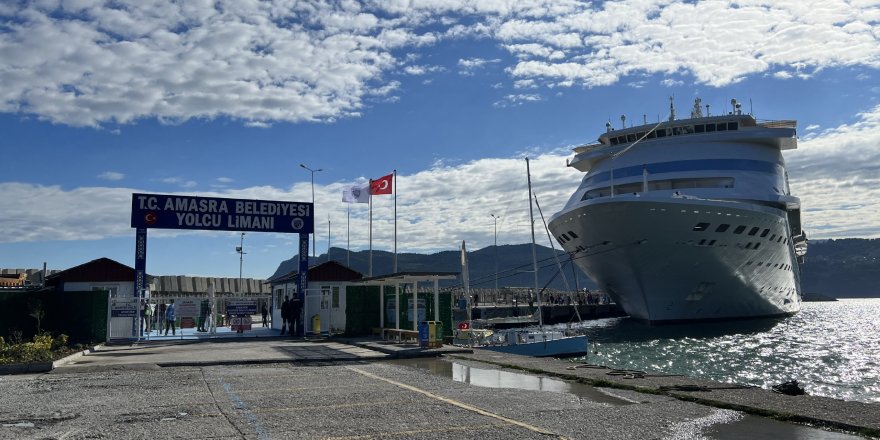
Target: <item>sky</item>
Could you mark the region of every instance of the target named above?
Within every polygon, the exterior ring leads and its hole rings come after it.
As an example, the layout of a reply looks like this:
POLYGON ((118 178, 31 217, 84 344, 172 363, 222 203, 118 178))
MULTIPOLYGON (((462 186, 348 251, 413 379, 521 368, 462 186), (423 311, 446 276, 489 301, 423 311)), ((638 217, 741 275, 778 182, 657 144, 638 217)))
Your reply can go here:
MULTIPOLYGON (((811 239, 880 238, 880 16, 880 2, 874 0, 718 1, 636 0, 593 2, 554 0, 210 1, 0 1, 0 267, 65 269, 103 256, 134 265, 134 231, 130 226, 132 192, 311 202, 314 187, 317 254, 332 248, 370 249, 368 205, 342 203, 342 190, 397 171, 397 252, 429 253, 458 249, 464 239, 469 249, 530 242, 525 159, 529 157, 534 190, 547 219, 561 209, 583 174, 565 165, 573 147, 595 141, 608 121, 617 126, 623 114, 630 123, 667 117, 670 96, 682 116, 699 96, 715 115, 729 110, 734 97, 760 120, 798 120, 798 150, 784 152, 793 194, 802 199, 804 227, 811 239)), ((296 234, 247 233, 241 262, 234 248, 243 242, 240 233, 150 229, 146 270, 153 275, 184 275, 268 278, 282 261, 298 253, 296 234)), ((394 196, 373 196, 372 249, 394 251, 394 196)), ((550 244, 538 228, 538 244, 550 244)))

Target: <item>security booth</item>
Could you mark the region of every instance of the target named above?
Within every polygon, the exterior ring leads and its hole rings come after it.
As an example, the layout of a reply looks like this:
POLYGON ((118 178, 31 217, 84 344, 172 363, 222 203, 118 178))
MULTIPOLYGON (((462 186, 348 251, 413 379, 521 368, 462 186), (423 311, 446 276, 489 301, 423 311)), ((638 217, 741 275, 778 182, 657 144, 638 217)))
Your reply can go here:
MULTIPOLYGON (((347 301, 349 289, 363 279, 363 274, 336 261, 329 261, 314 266, 308 269, 308 281, 304 294, 303 309, 300 318, 305 325, 305 333, 315 335, 319 334, 328 335, 347 333, 347 301)), ((297 270, 287 274, 267 280, 271 287, 273 308, 273 328, 280 329, 282 324, 281 315, 281 306, 285 297, 293 298, 299 293, 297 289, 300 274, 297 270)))
POLYGON ((455 280, 460 275, 456 272, 399 272, 392 274, 369 278, 362 280, 362 284, 369 286, 378 286, 380 290, 379 307, 377 311, 379 316, 379 326, 376 331, 383 339, 404 340, 419 340, 419 323, 430 322, 438 339, 452 335, 452 295, 450 291, 440 292, 439 284, 441 280, 455 280))

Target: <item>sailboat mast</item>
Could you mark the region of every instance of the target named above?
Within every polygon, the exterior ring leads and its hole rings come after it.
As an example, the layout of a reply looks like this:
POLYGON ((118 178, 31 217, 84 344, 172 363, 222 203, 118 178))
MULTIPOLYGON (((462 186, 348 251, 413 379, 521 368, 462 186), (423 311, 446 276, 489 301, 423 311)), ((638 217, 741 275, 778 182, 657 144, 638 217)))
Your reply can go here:
POLYGON ((535 288, 534 290, 538 307, 539 321, 539 325, 543 327, 543 317, 539 287, 538 280, 538 272, 536 250, 536 244, 534 226, 534 219, 532 201, 532 191, 530 175, 529 158, 525 158, 527 170, 528 193, 531 234, 532 244, 533 266, 535 288))

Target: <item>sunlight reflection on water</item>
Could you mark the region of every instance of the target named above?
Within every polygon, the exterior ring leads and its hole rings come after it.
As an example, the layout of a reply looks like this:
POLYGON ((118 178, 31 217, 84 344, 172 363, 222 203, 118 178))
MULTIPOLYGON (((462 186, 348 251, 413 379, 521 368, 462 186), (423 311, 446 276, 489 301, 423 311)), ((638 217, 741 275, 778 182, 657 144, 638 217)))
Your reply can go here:
POLYGON ((867 402, 880 402, 880 299, 849 299, 836 302, 805 302, 800 313, 783 319, 652 327, 627 319, 607 319, 583 323, 591 343, 591 354, 578 360, 620 368, 647 370, 769 388, 773 385, 794 379, 803 385, 808 394, 867 402))

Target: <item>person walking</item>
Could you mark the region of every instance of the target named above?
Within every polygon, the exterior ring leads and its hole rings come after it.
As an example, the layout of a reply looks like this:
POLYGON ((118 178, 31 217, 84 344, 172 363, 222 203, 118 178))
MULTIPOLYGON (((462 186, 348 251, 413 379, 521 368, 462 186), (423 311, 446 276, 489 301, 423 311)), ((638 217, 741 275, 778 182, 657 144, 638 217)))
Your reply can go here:
POLYGON ((145 327, 144 331, 149 334, 152 329, 153 311, 151 306, 148 301, 144 301, 143 315, 144 327, 145 327))
POLYGON ((161 333, 165 327, 165 316, 166 306, 164 302, 160 302, 157 307, 156 320, 157 336, 161 333))
POLYGON ((288 296, 286 296, 281 306, 281 316, 282 320, 281 335, 284 335, 287 330, 289 334, 288 324, 289 326, 289 319, 291 304, 288 296))
POLYGON ((171 329, 172 335, 176 335, 175 321, 176 319, 176 306, 173 299, 171 299, 170 302, 165 311, 165 335, 167 336, 169 328, 171 329))
POLYGON ((261 309, 262 321, 262 327, 268 327, 268 309, 266 305, 267 304, 263 304, 261 309))
POLYGON ((292 335, 298 334, 298 330, 302 324, 301 318, 302 310, 302 302, 297 296, 294 299, 290 301, 289 314, 290 331, 288 332, 292 335))

